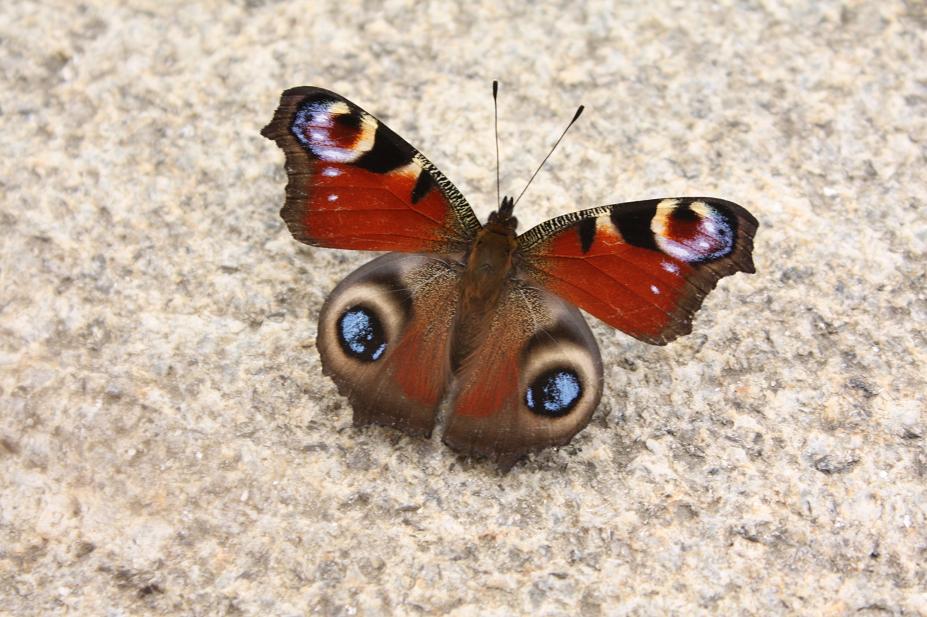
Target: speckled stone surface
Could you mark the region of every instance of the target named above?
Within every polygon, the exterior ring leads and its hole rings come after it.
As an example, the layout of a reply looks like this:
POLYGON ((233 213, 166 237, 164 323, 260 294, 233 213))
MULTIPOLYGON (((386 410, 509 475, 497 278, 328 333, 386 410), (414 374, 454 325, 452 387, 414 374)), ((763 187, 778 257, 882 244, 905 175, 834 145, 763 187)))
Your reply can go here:
POLYGON ((0 614, 487 615, 927 615, 927 376, 927 186, 927 17, 924 2, 725 2, 713 7, 680 1, 507 3, 319 2, 84 2, 15 0, 0 8, 0 614), (329 289, 369 255, 309 248, 292 241, 278 216, 285 181, 280 150, 259 135, 285 87, 310 83, 334 89, 369 109, 429 156, 486 216, 495 200, 490 84, 499 78, 504 191, 516 192, 579 102, 588 111, 518 207, 523 228, 568 210, 646 197, 707 193, 741 202, 762 221, 755 252, 757 275, 728 277, 708 299, 691 335, 665 348, 651 348, 595 322, 609 381, 596 418, 568 447, 533 456, 506 475, 432 442, 377 428, 354 430, 348 406, 321 372, 314 344, 317 313, 329 289))

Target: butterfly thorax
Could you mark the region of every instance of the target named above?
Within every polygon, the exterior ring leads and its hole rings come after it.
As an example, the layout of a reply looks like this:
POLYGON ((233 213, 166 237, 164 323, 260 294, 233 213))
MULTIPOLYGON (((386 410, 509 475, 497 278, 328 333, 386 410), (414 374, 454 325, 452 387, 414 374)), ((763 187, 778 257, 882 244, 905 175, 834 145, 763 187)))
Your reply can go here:
POLYGON ((456 370, 472 351, 478 347, 487 331, 499 301, 511 276, 514 253, 517 247, 516 232, 517 220, 509 214, 493 212, 485 226, 477 233, 466 259, 466 265, 461 280, 456 322, 453 335, 452 367, 456 370))

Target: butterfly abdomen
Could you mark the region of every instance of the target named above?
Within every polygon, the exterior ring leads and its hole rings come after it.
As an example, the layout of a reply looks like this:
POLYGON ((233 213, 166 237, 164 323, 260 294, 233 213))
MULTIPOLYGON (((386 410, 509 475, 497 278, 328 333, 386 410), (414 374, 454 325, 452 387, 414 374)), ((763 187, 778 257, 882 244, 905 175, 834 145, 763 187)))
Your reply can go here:
POLYGON ((477 235, 467 256, 466 267, 462 275, 458 303, 457 318, 452 339, 451 364, 453 370, 457 370, 461 364, 483 341, 488 325, 496 311, 506 285, 512 275, 512 257, 516 246, 514 224, 490 222, 477 235))

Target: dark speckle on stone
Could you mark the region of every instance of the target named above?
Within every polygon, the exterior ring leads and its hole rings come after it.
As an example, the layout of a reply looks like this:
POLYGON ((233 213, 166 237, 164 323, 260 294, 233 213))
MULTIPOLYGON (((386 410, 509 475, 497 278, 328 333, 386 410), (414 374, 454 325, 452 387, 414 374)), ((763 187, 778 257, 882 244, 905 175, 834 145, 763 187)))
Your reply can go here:
POLYGON ((827 454, 816 458, 812 461, 812 465, 816 470, 829 475, 844 473, 849 471, 858 464, 859 459, 851 456, 845 457, 841 457, 827 454))
POLYGON ((850 389, 860 392, 865 398, 872 398, 878 395, 878 391, 864 379, 859 377, 853 377, 848 380, 847 385, 850 389))
POLYGON ((138 590, 139 597, 145 597, 154 594, 159 594, 163 593, 163 589, 159 585, 155 583, 151 583, 143 586, 138 590))

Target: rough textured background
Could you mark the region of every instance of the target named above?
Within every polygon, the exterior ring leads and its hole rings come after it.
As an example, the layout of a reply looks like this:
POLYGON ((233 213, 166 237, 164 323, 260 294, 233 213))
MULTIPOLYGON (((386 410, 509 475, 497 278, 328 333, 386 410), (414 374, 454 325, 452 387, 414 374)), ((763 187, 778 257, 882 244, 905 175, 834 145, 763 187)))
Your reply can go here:
POLYGON ((479 3, 348 2, 126 3, 15 0, 0 7, 0 226, 0 613, 25 614, 506 614, 511 611, 545 615, 756 614, 927 615, 927 469, 925 408, 927 67, 927 17, 923 1, 777 3, 735 0, 710 9, 671 0, 613 6, 613 2, 479 3), (284 87, 312 83, 339 91, 379 116, 438 163, 485 217, 495 199, 490 87, 500 80, 504 190, 516 192, 579 102, 588 112, 519 207, 524 227, 564 211, 623 200, 695 193, 731 198, 748 206, 762 222, 755 250, 758 275, 727 278, 705 304, 692 335, 666 348, 651 348, 596 323, 609 379, 594 422, 569 447, 535 456, 502 477, 489 464, 462 459, 438 443, 350 427, 350 410, 321 373, 314 342, 317 312, 328 290, 368 255, 308 248, 291 240, 277 215, 283 193, 282 153, 259 135, 284 87))

